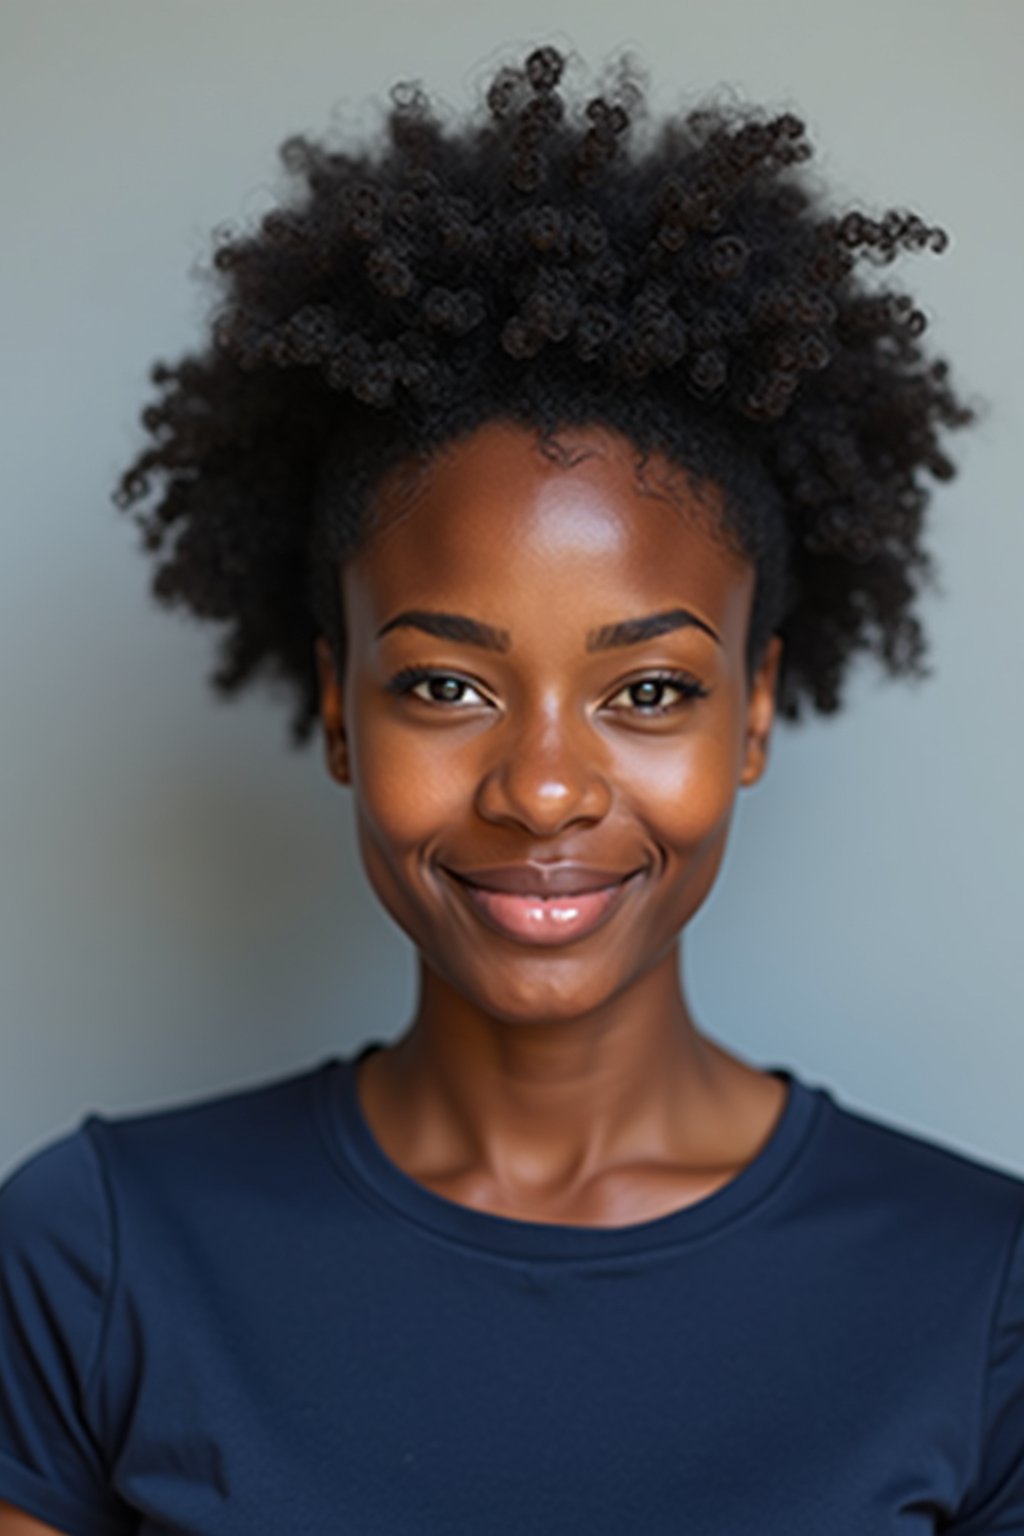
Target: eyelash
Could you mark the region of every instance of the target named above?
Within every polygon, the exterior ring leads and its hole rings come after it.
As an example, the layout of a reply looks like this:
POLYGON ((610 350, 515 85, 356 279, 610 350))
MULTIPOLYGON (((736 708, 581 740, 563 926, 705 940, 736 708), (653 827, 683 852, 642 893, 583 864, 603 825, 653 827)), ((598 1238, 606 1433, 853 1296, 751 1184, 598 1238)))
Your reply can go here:
MULTIPOLYGON (((662 684, 677 689, 683 697, 682 701, 672 705, 636 706, 636 713, 642 718, 657 718, 668 714, 681 707, 683 702, 690 702, 708 696, 709 690, 690 674, 667 671, 655 671, 624 685, 620 692, 648 683, 662 684)), ((438 669, 410 666, 399 671, 387 683, 388 690, 396 695, 409 695, 420 682, 438 679, 453 680, 467 687, 477 688, 469 680, 438 669)), ((441 707, 454 701, 420 698, 419 702, 441 707)))

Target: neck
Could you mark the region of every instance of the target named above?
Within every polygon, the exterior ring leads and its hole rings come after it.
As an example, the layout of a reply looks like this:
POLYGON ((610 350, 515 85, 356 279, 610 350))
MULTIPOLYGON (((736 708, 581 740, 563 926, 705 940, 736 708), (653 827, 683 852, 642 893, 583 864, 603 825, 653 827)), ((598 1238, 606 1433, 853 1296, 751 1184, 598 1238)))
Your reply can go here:
POLYGON ((730 1139, 725 1123, 735 1107, 738 1077, 759 1075, 699 1034, 685 999, 677 948, 629 989, 583 1017, 509 1022, 484 1011, 421 962, 419 997, 413 1023, 393 1047, 372 1057, 363 1095, 368 1114, 392 1159, 429 1182, 442 1182, 455 1171, 503 1193, 507 1201, 536 1195, 570 1197, 609 1170, 627 1164, 705 1163, 724 1160, 730 1139))

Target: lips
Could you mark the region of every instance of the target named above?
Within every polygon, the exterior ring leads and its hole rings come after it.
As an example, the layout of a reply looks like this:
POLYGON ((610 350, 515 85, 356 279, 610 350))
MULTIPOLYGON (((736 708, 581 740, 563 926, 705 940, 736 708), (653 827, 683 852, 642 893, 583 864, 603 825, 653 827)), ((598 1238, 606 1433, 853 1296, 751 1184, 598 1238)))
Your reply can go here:
POLYGON ((604 869, 573 862, 546 863, 528 861, 515 865, 468 869, 448 869, 457 879, 484 890, 543 897, 580 895, 617 885, 639 871, 635 869, 625 871, 604 869))
POLYGON ((600 928, 621 903, 643 870, 611 871, 578 864, 525 864, 467 871, 446 870, 468 903, 488 927, 506 937, 532 945, 548 946, 568 943, 600 928))

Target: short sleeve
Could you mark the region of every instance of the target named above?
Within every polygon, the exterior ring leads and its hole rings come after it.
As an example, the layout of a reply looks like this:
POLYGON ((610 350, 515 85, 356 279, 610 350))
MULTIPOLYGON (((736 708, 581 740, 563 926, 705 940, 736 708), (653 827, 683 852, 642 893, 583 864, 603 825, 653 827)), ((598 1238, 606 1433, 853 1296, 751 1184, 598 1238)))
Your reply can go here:
POLYGON ((85 1126, 27 1160, 0 1188, 0 1497, 71 1536, 128 1536, 138 1523, 109 1487, 104 1453, 89 1415, 90 1388, 101 1357, 105 1313, 115 1262, 112 1222, 96 1148, 85 1126))
POLYGON ((1024 1536, 1024 1220, 1022 1216, 1010 1254, 993 1323, 985 1388, 985 1397, 977 1475, 957 1516, 946 1529, 954 1536, 1024 1536))

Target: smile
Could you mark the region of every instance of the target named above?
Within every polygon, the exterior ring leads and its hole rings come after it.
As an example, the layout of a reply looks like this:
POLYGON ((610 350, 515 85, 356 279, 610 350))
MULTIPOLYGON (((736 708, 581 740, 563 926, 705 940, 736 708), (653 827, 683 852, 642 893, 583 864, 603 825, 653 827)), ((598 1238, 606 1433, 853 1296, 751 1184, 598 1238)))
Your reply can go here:
POLYGON ((446 870, 455 886, 486 925, 504 936, 532 945, 553 946, 570 942, 589 934, 603 924, 619 906, 644 871, 640 870, 611 885, 579 892, 547 896, 537 893, 516 893, 479 887, 446 870))

